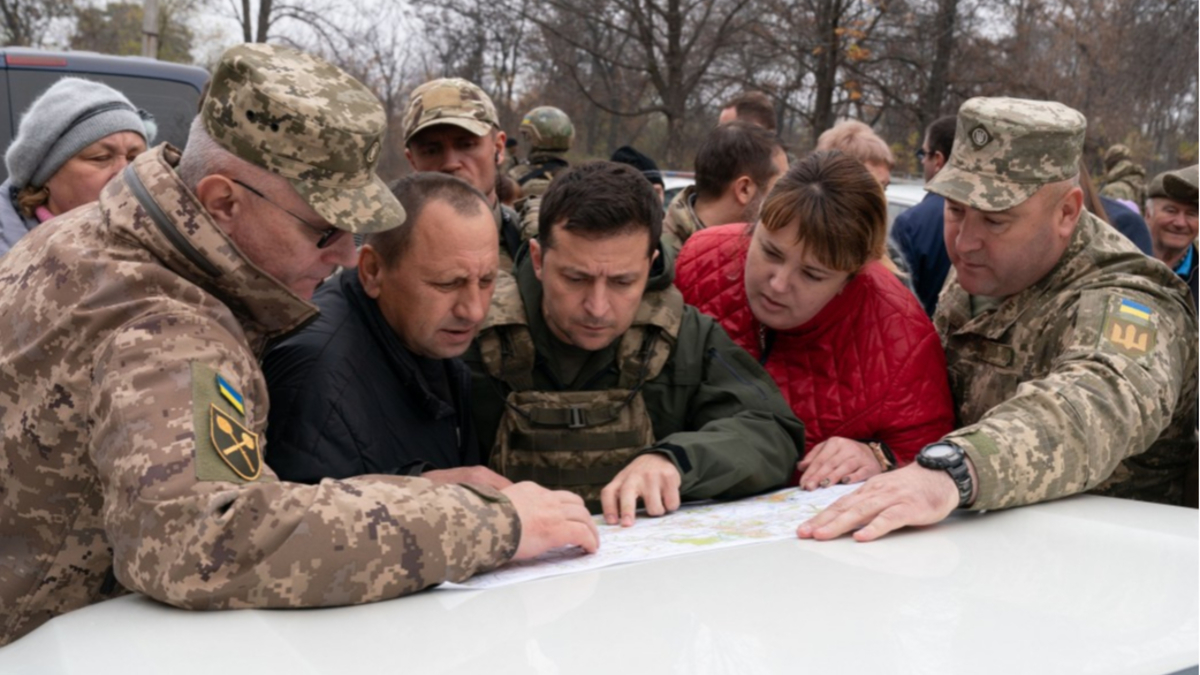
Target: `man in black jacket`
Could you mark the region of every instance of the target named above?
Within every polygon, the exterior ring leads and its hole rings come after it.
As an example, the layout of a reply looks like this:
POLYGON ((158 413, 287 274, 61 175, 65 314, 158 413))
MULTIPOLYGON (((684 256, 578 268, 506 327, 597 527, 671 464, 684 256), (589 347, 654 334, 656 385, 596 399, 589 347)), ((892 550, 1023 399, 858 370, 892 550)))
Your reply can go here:
POLYGON ((360 254, 358 268, 346 270, 326 283, 313 297, 322 312, 312 325, 272 347, 263 363, 271 398, 267 462, 283 480, 315 483, 324 478, 342 478, 371 473, 418 475, 439 482, 475 482, 502 488, 512 483, 479 464, 479 452, 470 414, 470 374, 457 357, 468 348, 487 312, 498 271, 498 234, 485 196, 465 182, 446 174, 422 173, 401 180, 392 190, 410 216, 404 225, 368 238, 360 254))

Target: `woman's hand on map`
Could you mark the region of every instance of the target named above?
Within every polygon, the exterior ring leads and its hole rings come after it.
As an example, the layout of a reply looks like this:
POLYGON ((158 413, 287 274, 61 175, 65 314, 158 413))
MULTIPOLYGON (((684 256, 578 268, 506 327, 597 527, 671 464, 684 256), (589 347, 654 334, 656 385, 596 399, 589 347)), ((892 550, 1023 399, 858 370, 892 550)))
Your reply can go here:
POLYGON ((865 444, 843 437, 832 437, 813 447, 796 466, 800 474, 799 486, 805 490, 812 490, 840 483, 850 483, 863 481, 882 472, 882 468, 871 449, 865 444))
POLYGON ((582 547, 587 553, 595 553, 599 547, 599 532, 582 499, 577 495, 563 491, 551 491, 531 482, 520 482, 501 491, 514 506, 521 523, 521 536, 514 560, 528 559, 554 548, 573 545, 582 547))
POLYGON ((660 516, 678 509, 681 503, 680 488, 682 478, 679 471, 671 461, 660 454, 652 452, 639 456, 623 469, 601 492, 601 500, 605 522, 610 525, 620 524, 624 527, 633 526, 636 515, 637 503, 640 498, 649 516, 660 516))

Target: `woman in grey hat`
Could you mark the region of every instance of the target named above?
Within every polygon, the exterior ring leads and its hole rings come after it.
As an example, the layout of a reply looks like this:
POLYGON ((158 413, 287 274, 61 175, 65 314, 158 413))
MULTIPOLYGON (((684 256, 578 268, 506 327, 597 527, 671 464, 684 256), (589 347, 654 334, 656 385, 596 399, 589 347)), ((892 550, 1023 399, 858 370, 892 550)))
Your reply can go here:
POLYGON ((152 117, 136 108, 124 95, 107 85, 78 78, 63 78, 44 92, 23 115, 17 135, 4 157, 9 177, 0 187, 0 255, 4 254, 23 236, 39 223, 84 204, 97 200, 102 188, 152 141, 155 131, 152 117))

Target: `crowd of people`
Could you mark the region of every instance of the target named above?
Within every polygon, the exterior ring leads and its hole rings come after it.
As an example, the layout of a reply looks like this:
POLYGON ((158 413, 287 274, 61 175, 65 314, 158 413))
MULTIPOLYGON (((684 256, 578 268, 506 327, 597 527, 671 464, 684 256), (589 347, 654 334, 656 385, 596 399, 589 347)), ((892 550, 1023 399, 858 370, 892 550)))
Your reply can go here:
POLYGON ((1197 166, 1165 172, 1140 188, 1119 147, 1099 192, 1080 168, 1086 118, 1058 102, 975 97, 927 128, 919 154, 929 196, 888 229, 885 190, 895 161, 887 144, 862 122, 844 121, 820 136, 813 153, 790 155, 775 133, 770 100, 752 92, 730 102, 696 152, 696 185, 663 204, 663 177, 653 159, 626 145, 608 160, 571 164, 572 122, 556 107, 535 107, 520 123, 528 157, 518 162, 487 93, 463 79, 436 79, 414 89, 403 115, 403 140, 414 174, 387 186, 374 174, 388 123, 382 105, 364 85, 319 58, 281 46, 246 43, 220 57, 183 151, 153 142, 153 125, 117 91, 81 80, 62 80, 33 104, 6 159, 0 306, 0 538, 0 646, 58 615, 130 591, 185 608, 303 607, 356 604, 404 595, 567 545, 593 552, 603 543, 593 513, 614 527, 669 514, 692 499, 732 499, 790 485, 809 491, 860 481, 863 485, 796 529, 800 538, 873 540, 903 526, 936 524, 957 509, 1003 509, 1084 492, 1194 507, 1197 458, 1197 166))

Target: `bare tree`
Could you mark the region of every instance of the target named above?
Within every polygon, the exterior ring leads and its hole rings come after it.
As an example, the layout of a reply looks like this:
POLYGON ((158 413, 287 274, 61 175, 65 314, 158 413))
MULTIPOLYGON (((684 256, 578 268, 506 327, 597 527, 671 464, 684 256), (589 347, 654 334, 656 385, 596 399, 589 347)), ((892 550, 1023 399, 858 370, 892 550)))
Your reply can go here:
POLYGON ((669 166, 680 163, 685 143, 682 131, 691 104, 706 81, 713 65, 742 39, 743 29, 749 20, 748 0, 543 0, 536 13, 530 12, 525 15, 540 27, 547 38, 565 47, 566 51, 554 56, 582 93, 592 104, 613 115, 638 116, 659 113, 666 119, 664 157, 669 166), (603 72, 627 71, 645 76, 654 95, 640 100, 624 100, 620 106, 596 96, 588 86, 594 76, 601 76, 603 72), (622 51, 608 51, 611 39, 606 35, 604 44, 595 43, 596 34, 580 30, 589 23, 602 27, 601 33, 627 37, 622 51))
POLYGON ((39 47, 43 45, 50 26, 55 20, 72 17, 74 10, 74 0, 0 0, 0 17, 4 21, 0 26, 0 37, 5 45, 39 47))

